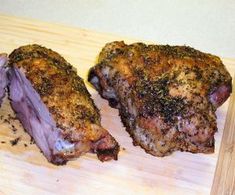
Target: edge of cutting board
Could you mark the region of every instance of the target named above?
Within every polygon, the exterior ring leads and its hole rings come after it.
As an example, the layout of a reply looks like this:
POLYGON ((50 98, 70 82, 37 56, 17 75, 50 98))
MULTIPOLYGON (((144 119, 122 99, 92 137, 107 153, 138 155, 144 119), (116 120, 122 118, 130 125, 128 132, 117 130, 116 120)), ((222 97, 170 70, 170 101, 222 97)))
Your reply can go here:
MULTIPOLYGON (((235 88, 235 84, 233 84, 232 94, 230 98, 228 109, 226 117, 226 120, 222 137, 220 150, 217 162, 216 169, 214 177, 213 186, 212 184, 211 194, 214 195, 222 194, 231 195, 235 193, 235 119, 235 88)), ((233 80, 234 82, 235 77, 234 75, 233 80)))

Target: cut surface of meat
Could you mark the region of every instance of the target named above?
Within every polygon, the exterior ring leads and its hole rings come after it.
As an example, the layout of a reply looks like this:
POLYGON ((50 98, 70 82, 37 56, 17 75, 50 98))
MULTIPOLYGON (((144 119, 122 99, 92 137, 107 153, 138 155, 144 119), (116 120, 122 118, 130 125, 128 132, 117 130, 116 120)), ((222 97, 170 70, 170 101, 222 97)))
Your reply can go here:
POLYGON ((7 74, 7 67, 8 59, 6 54, 0 54, 0 106, 5 95, 6 89, 8 83, 7 74))
POLYGON ((64 164, 68 161, 88 152, 93 152, 97 154, 98 158, 102 161, 116 159, 119 151, 119 146, 115 139, 101 126, 99 111, 94 104, 87 90, 83 81, 69 63, 64 60, 58 53, 46 48, 35 44, 23 46, 13 51, 9 57, 9 70, 8 77, 10 82, 9 87, 10 98, 12 107, 23 126, 35 141, 37 145, 49 161, 57 165, 64 164))
POLYGON ((128 45, 121 41, 116 41, 111 43, 106 44, 99 56, 97 65, 90 69, 88 79, 98 91, 103 98, 107 99, 112 107, 118 108, 123 123, 132 138, 135 145, 140 145, 147 152, 156 156, 165 156, 176 150, 187 151, 194 153, 212 153, 214 150, 214 135, 217 130, 215 110, 224 103, 229 96, 232 88, 231 77, 223 64, 219 58, 213 55, 204 53, 187 46, 149 45, 141 43, 136 43, 128 45))

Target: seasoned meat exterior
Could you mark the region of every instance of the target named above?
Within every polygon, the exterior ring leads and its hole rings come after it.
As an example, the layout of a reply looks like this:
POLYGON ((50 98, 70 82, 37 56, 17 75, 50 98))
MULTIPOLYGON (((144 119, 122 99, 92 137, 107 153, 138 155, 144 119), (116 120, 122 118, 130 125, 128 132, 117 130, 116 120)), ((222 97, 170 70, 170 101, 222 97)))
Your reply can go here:
POLYGON ((115 140, 100 124, 100 117, 99 112, 92 100, 89 93, 86 88, 83 81, 69 63, 57 53, 47 48, 36 45, 27 45, 14 50, 9 57, 9 76, 10 84, 9 88, 10 94, 11 104, 22 124, 26 130, 34 139, 36 143, 49 161, 55 164, 64 164, 69 160, 79 156, 87 152, 93 152, 97 154, 98 158, 102 161, 106 161, 112 159, 117 159, 117 155, 119 150, 119 145, 115 140))
POLYGON ((99 92, 102 97, 108 100, 111 106, 119 109, 120 116, 124 125, 131 136, 135 145, 140 145, 147 152, 156 156, 164 156, 169 154, 176 150, 187 151, 194 153, 212 153, 214 150, 214 135, 217 130, 216 118, 215 111, 229 96, 231 92, 231 77, 223 64, 219 58, 210 54, 203 53, 190 47, 182 46, 154 45, 148 45, 141 43, 135 43, 127 46, 124 42, 113 42, 106 45, 102 50, 99 56, 98 64, 90 70, 88 79, 99 92))

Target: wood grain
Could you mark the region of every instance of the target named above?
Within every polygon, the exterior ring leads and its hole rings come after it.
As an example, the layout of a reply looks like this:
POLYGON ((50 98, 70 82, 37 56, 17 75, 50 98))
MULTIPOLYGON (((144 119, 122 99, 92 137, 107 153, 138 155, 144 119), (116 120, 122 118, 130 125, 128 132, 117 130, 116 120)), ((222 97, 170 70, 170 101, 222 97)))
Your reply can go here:
MULTIPOLYGON (((114 161, 103 163, 99 162, 94 154, 87 154, 77 160, 69 162, 66 166, 62 166, 58 167, 48 163, 35 145, 30 143, 30 139, 23 129, 18 121, 10 118, 10 124, 5 121, 9 119, 8 115, 14 116, 9 104, 9 102, 6 98, 0 110, 0 142, 0 194, 93 194, 189 194, 210 194, 216 167, 228 106, 228 101, 221 107, 217 111, 218 132, 215 136, 216 142, 215 153, 210 155, 175 152, 170 156, 163 158, 157 158, 145 153, 140 147, 133 147, 132 141, 121 123, 117 110, 110 108, 105 100, 101 99, 95 90, 86 82, 87 87, 96 103, 101 110, 102 120, 102 124, 117 140, 121 146, 121 150, 118 161, 114 161), (12 146, 9 142, 18 137, 22 138, 16 146, 12 146), (12 124, 18 131, 13 131, 12 124)), ((12 16, 0 15, 0 52, 5 52, 10 53, 13 49, 26 44, 35 43, 43 45, 56 51, 62 55, 68 61, 77 68, 79 74, 86 81, 88 69, 94 65, 97 55, 105 43, 116 40, 123 40, 129 43, 137 40, 104 33, 99 33, 78 28, 75 28, 28 19, 17 18, 12 16)), ((222 59, 232 76, 235 72, 235 59, 222 59)), ((230 123, 235 124, 232 118, 226 121, 226 127, 231 127, 230 123)), ((230 129, 226 128, 225 134, 232 135, 230 129)), ((225 185, 231 184, 231 180, 222 180, 226 181, 225 185)), ((227 155, 234 161, 229 152, 223 153, 227 155)), ((222 176, 223 170, 217 174, 222 176)), ((235 98, 231 98, 233 103, 235 98)), ((229 111, 228 118, 231 111, 229 111)))
MULTIPOLYGON (((235 193, 235 85, 233 85, 233 92, 231 98, 230 96, 230 101, 227 114, 225 126, 220 149, 219 156, 215 173, 214 181, 213 184, 211 194, 215 195, 219 194, 230 195, 234 195, 235 193)), ((234 77, 233 82, 235 78, 235 77, 234 77)))

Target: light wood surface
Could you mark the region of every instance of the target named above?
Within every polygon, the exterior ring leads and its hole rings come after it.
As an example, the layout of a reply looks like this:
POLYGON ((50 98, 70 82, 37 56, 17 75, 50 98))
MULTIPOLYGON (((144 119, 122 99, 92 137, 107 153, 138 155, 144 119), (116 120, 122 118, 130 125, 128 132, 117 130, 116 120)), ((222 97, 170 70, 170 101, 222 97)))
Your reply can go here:
MULTIPOLYGON (((102 120, 102 124, 117 140, 121 146, 121 150, 118 161, 114 161, 102 163, 98 160, 94 154, 87 154, 76 160, 70 162, 65 166, 56 166, 49 164, 36 146, 30 143, 29 137, 24 131, 17 120, 9 118, 8 114, 13 115, 6 97, 0 112, 0 116, 3 116, 0 122, 0 194, 120 194, 210 194, 212 187, 214 176, 215 178, 213 189, 213 193, 227 191, 234 189, 234 126, 234 96, 231 100, 231 106, 227 112, 229 101, 217 110, 218 131, 215 136, 216 142, 215 153, 211 155, 176 152, 167 157, 161 158, 154 157, 146 153, 139 147, 133 147, 131 139, 121 123, 117 110, 110 108, 105 100, 101 99, 95 90, 86 82, 88 89, 91 93, 97 105, 101 110, 102 120), (12 146, 9 142, 20 136, 20 140, 16 146, 12 146), (220 177, 224 178, 222 181, 224 190, 217 190, 220 181, 220 177), (222 148, 220 149, 220 145, 223 133, 224 132, 222 148), (220 151, 220 157, 215 176, 216 166, 220 151), (16 127, 17 131, 13 131, 12 125, 16 127), (10 119, 9 125, 4 119, 10 119)), ((69 27, 32 20, 13 17, 4 15, 0 15, 0 52, 5 52, 10 53, 13 49, 26 44, 35 43, 43 45, 56 51, 62 55, 68 61, 77 68, 78 74, 86 80, 87 73, 89 69, 95 62, 97 55, 105 43, 116 40, 124 40, 129 43, 137 40, 108 34, 94 32, 82 29, 69 27)), ((235 72, 235 59, 223 59, 224 63, 233 76, 235 72)))
MULTIPOLYGON (((222 139, 217 166, 215 173, 215 176, 211 193, 215 195, 220 194, 232 195, 235 194, 235 94, 234 92, 230 98, 230 101, 227 113, 226 121, 224 129, 225 129, 222 139)), ((233 93, 235 90, 235 85, 233 85, 233 93)))

